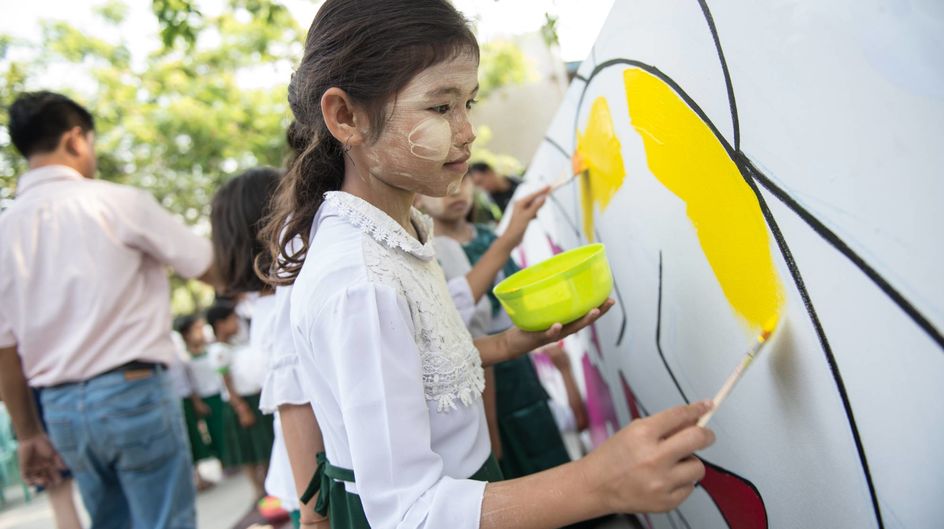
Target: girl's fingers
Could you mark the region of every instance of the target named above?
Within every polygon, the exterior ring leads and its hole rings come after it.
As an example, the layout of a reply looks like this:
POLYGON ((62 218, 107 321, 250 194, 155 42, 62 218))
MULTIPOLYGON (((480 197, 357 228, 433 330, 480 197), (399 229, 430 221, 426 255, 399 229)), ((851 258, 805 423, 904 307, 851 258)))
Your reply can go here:
POLYGON ((692 425, 681 429, 663 441, 662 446, 669 454, 673 459, 678 460, 685 458, 694 452, 706 448, 715 442, 715 434, 709 429, 692 425))
POLYGON ((705 468, 703 462, 695 456, 691 455, 682 460, 669 471, 668 479, 678 487, 683 487, 690 486, 700 481, 705 476, 705 468))

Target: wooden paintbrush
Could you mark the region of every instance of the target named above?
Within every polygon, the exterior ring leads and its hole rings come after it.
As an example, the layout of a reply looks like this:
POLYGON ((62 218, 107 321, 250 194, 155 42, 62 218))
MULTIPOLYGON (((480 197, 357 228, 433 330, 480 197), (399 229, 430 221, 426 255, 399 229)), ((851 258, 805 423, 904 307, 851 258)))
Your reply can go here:
POLYGON ((550 189, 549 192, 552 193, 569 183, 574 178, 579 175, 587 175, 589 169, 584 162, 582 157, 576 152, 572 157, 572 166, 570 171, 565 169, 561 177, 550 185, 550 189))
POLYGON ((729 376, 721 388, 713 399, 713 405, 710 411, 701 417, 698 422, 698 426, 705 427, 720 405, 726 398, 768 341, 777 325, 779 318, 775 317, 767 324, 762 332, 757 338, 757 342, 749 349, 733 372, 729 376))

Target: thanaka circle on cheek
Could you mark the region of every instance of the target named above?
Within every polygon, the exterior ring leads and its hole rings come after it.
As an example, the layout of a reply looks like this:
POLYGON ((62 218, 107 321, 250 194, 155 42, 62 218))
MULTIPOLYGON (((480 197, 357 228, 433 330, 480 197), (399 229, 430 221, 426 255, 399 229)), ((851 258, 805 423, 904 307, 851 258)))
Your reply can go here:
POLYGON ((446 161, 451 145, 451 128, 449 122, 441 116, 432 116, 418 123, 410 132, 407 137, 410 147, 411 154, 421 159, 440 162, 446 161))

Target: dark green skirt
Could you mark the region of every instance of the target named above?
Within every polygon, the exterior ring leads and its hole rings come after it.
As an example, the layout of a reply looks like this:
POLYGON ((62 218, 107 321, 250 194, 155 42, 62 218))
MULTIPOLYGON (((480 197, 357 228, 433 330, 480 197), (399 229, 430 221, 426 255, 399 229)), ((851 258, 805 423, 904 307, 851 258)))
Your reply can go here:
POLYGON ((223 449, 225 414, 225 410, 228 406, 222 399, 221 394, 216 394, 201 398, 207 404, 210 409, 210 415, 204 418, 210 438, 209 447, 211 454, 215 457, 222 459, 223 449))
POLYGON ((240 424, 235 410, 228 403, 224 409, 224 445, 221 460, 222 465, 227 468, 236 466, 256 464, 268 464, 274 440, 273 415, 264 415, 259 409, 260 394, 255 394, 242 397, 255 415, 256 419, 254 425, 248 428, 243 428, 240 424))
MULTIPOLYGON (((320 491, 315 507, 316 512, 329 518, 331 529, 370 529, 359 495, 347 491, 343 482, 355 482, 354 471, 330 465, 323 451, 317 455, 318 468, 308 487, 301 498, 301 504, 305 504, 320 491)), ((477 472, 468 479, 487 482, 497 482, 503 479, 501 470, 493 456, 490 455, 477 472)))
POLYGON ((570 458, 548 403, 549 398, 541 383, 528 355, 496 364, 494 368, 495 376, 497 419, 502 449, 501 469, 507 480, 539 472, 569 462, 570 458))
POLYGON ((189 397, 182 400, 182 404, 193 463, 212 457, 211 451, 208 438, 205 439, 199 425, 202 419, 197 416, 193 403, 189 397))

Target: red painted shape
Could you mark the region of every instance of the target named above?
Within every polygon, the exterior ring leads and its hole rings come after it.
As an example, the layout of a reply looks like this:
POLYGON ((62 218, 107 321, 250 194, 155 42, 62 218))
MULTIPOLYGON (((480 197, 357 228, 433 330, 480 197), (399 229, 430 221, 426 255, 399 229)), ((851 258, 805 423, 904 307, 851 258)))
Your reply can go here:
POLYGON ((706 469, 706 473, 700 484, 711 498, 728 524, 730 529, 768 529, 767 515, 763 500, 755 486, 747 480, 709 462, 702 460, 706 469))
POLYGON ((584 374, 586 391, 586 403, 591 441, 594 447, 600 446, 608 437, 609 433, 608 424, 614 432, 620 427, 616 413, 613 398, 609 386, 597 367, 591 362, 589 354, 585 352, 582 358, 582 365, 584 374))
POLYGON ((623 372, 619 370, 619 375, 625 399, 629 408, 632 419, 637 419, 642 417, 635 396, 627 382, 623 372))

